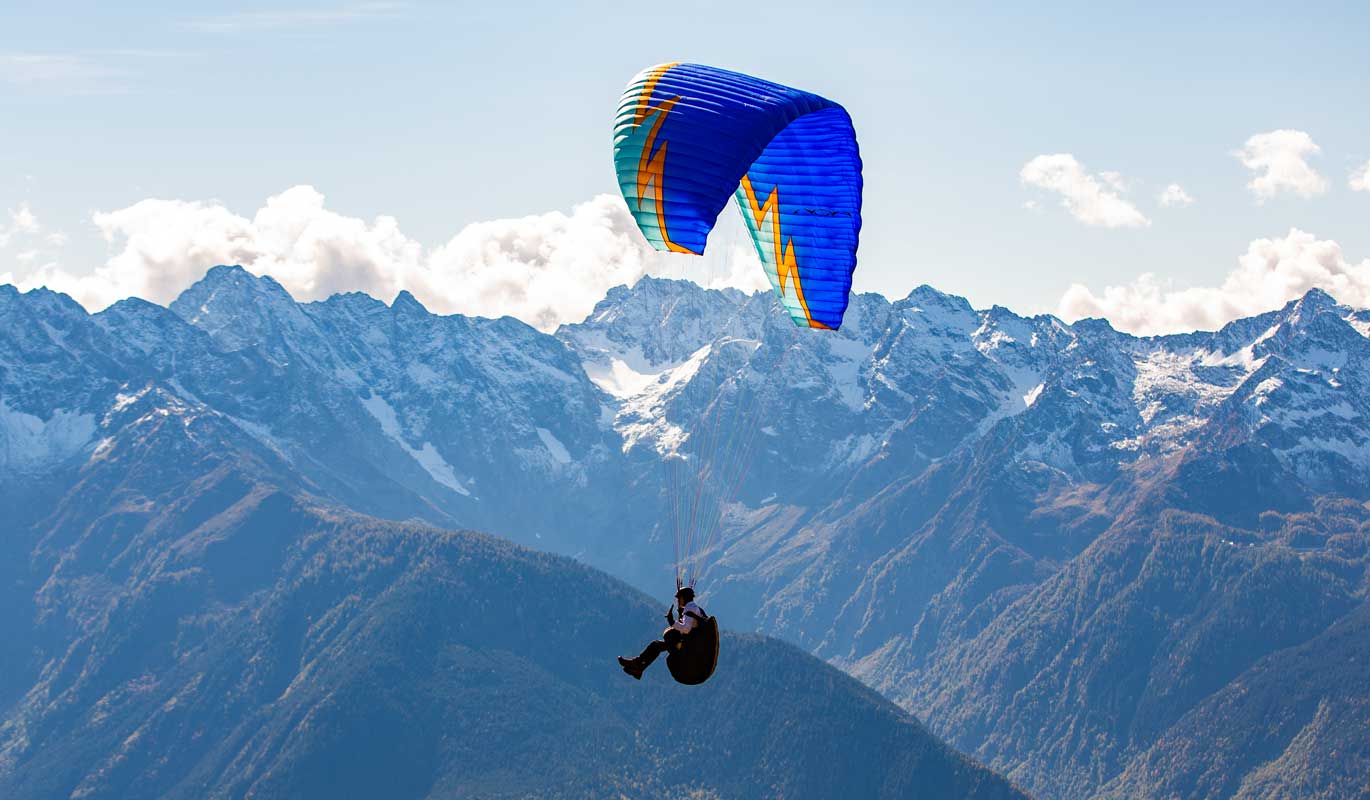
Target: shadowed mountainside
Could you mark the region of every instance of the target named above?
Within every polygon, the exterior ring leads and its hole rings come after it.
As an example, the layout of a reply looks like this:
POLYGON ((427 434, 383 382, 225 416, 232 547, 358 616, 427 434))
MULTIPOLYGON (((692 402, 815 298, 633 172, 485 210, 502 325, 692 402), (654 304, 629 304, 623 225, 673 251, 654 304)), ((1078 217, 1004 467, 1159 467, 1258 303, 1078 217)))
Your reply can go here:
POLYGON ((494 537, 384 521, 324 507, 263 482, 284 467, 272 452, 216 439, 216 419, 143 412, 130 403, 131 421, 75 477, 75 488, 30 528, 0 537, 0 559, 13 574, 7 589, 5 690, 0 739, 0 794, 7 798, 428 797, 836 797, 1022 798, 1006 781, 942 744, 914 719, 858 682, 789 645, 755 635, 725 635, 718 674, 703 687, 680 687, 658 666, 640 684, 619 672, 612 656, 634 651, 659 631, 661 609, 621 582, 564 557, 533 552, 494 537))

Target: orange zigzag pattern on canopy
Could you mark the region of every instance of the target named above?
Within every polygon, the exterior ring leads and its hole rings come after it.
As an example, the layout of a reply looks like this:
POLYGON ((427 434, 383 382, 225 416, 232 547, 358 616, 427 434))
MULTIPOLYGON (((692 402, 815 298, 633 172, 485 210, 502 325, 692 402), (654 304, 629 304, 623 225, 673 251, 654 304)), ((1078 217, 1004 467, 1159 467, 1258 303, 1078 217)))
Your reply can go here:
POLYGON ((634 125, 642 125, 651 115, 656 117, 646 138, 639 158, 637 174, 637 200, 639 212, 649 186, 653 189, 654 209, 657 226, 663 241, 670 252, 701 255, 686 247, 677 244, 670 239, 664 216, 664 179, 665 163, 668 141, 662 141, 659 148, 655 148, 659 132, 667 116, 682 97, 678 95, 654 107, 650 103, 652 94, 664 73, 678 62, 655 67, 644 85, 634 112, 634 125))
POLYGON ((784 241, 784 245, 782 250, 782 235, 779 204, 779 186, 774 187, 764 203, 758 203, 754 189, 748 175, 743 175, 741 183, 748 205, 759 231, 767 215, 771 216, 775 262, 780 294, 784 295, 787 281, 792 281, 795 295, 811 328, 832 329, 823 323, 813 320, 805 300, 795 257, 792 238, 784 241))

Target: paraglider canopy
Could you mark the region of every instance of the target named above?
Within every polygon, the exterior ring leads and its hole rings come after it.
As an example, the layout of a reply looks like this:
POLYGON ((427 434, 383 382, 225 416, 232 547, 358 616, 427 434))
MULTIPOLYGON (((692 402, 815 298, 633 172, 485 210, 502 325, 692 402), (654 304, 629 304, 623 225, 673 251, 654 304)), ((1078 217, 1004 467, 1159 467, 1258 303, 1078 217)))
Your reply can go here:
POLYGON ((818 95, 731 71, 695 64, 672 63, 651 67, 633 78, 620 101, 614 135, 615 166, 621 191, 645 238, 658 250, 703 255, 708 235, 729 197, 735 197, 769 281, 797 326, 837 330, 847 306, 861 223, 862 167, 851 119, 843 107, 818 95))

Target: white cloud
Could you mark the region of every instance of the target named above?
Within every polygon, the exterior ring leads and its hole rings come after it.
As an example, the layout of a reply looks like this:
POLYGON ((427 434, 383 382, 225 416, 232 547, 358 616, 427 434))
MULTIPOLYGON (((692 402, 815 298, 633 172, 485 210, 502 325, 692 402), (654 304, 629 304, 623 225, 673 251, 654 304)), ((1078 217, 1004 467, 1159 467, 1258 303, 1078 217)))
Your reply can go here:
POLYGON ((1370 258, 1354 264, 1346 259, 1336 241, 1318 240, 1311 234, 1293 228, 1285 238, 1254 240, 1220 287, 1178 288, 1152 274, 1144 274, 1130 285, 1107 287, 1100 296, 1081 284, 1072 285, 1059 302, 1058 315, 1069 321, 1087 317, 1105 317, 1118 329, 1140 335, 1162 334, 1196 330, 1215 330, 1230 321, 1276 309, 1316 287, 1327 291, 1340 301, 1359 307, 1370 307, 1370 258))
POLYGON ((1247 185, 1261 202, 1284 191, 1290 191, 1306 198, 1325 192, 1328 184, 1325 178, 1309 165, 1307 158, 1319 154, 1320 148, 1306 132, 1294 130, 1277 130, 1251 136, 1242 148, 1234 153, 1244 166, 1257 173, 1247 185))
POLYGON ((1183 187, 1176 183, 1171 183, 1157 197, 1158 204, 1163 208, 1180 207, 1187 207, 1194 204, 1195 200, 1183 187))
POLYGON ((1121 197, 1120 192, 1125 191, 1126 183, 1118 173, 1106 172, 1097 176, 1089 174, 1072 154, 1037 155, 1019 171, 1022 183, 1060 194, 1062 198, 1061 204, 1078 220, 1087 224, 1112 228, 1149 226, 1150 222, 1136 207, 1121 197))
POLYGON ((1370 192, 1370 160, 1365 164, 1353 171, 1349 179, 1349 188, 1355 191, 1370 192))
POLYGON ((1115 171, 1103 171, 1098 174, 1100 178, 1116 190, 1124 193, 1130 190, 1130 182, 1125 179, 1121 174, 1115 171))
POLYGON ((35 233, 39 230, 40 226, 36 217, 27 203, 22 203, 17 211, 12 210, 10 213, 14 231, 18 232, 35 233))
POLYGON ((8 210, 9 223, 5 225, 0 225, 0 247, 5 247, 18 236, 38 234, 42 227, 26 202, 20 204, 17 209, 8 210))
POLYGON ((339 292, 360 291, 388 300, 406 288, 434 312, 517 317, 544 330, 584 318, 611 286, 632 283, 645 274, 690 278, 707 285, 761 289, 766 285, 751 247, 720 230, 705 258, 657 253, 644 241, 621 198, 604 194, 576 207, 568 214, 557 212, 469 225, 441 246, 430 250, 403 234, 395 217, 381 216, 370 222, 326 209, 323 195, 310 186, 297 186, 271 198, 249 220, 216 203, 148 199, 117 211, 94 214, 94 221, 106 238, 122 249, 91 274, 76 275, 50 264, 19 278, 21 286, 45 285, 70 294, 92 311, 131 295, 166 304, 215 264, 240 264, 256 274, 270 274, 300 300, 319 300, 339 292))

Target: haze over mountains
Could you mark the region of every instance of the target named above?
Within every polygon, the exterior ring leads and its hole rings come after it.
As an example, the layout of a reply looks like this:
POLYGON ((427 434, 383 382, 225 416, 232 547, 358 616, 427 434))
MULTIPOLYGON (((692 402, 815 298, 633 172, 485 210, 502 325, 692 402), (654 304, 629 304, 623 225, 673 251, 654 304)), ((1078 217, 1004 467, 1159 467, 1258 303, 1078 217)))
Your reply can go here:
MULTIPOLYGON (((55 673, 82 658, 36 663, 94 609, 145 574, 165 575, 166 591, 197 592, 194 568, 183 577, 150 555, 119 558, 118 536, 147 536, 157 497, 198 526, 246 496, 245 480, 380 517, 478 529, 579 558, 651 591, 671 583, 671 455, 708 460, 695 432, 703 420, 755 446, 726 508, 704 601, 729 627, 778 635, 844 668, 923 719, 934 732, 1043 797, 1350 796, 1369 782, 1365 602, 1370 489, 1370 318, 1315 290, 1287 307, 1207 333, 1137 339, 1094 319, 1075 323, 983 309, 923 286, 901 301, 856 295, 839 333, 796 330, 767 294, 750 296, 650 278, 611 292, 586 321, 546 336, 517 321, 432 316, 406 293, 389 305, 359 294, 298 305, 272 280, 220 266, 166 309, 132 299, 92 316, 61 294, 0 290, 0 497, 30 556, 3 583, 42 625, 5 635, 6 709, 4 771, 41 726, 55 673), (212 463, 231 450, 239 482, 224 490, 212 463), (132 472, 123 459, 140 447, 148 454, 132 472), (138 501, 112 490, 136 480, 138 501)), ((295 509, 303 542, 320 526, 316 511, 295 509)), ((251 587, 262 576, 214 578, 251 587)), ((241 595, 226 604, 255 614, 241 595)))

